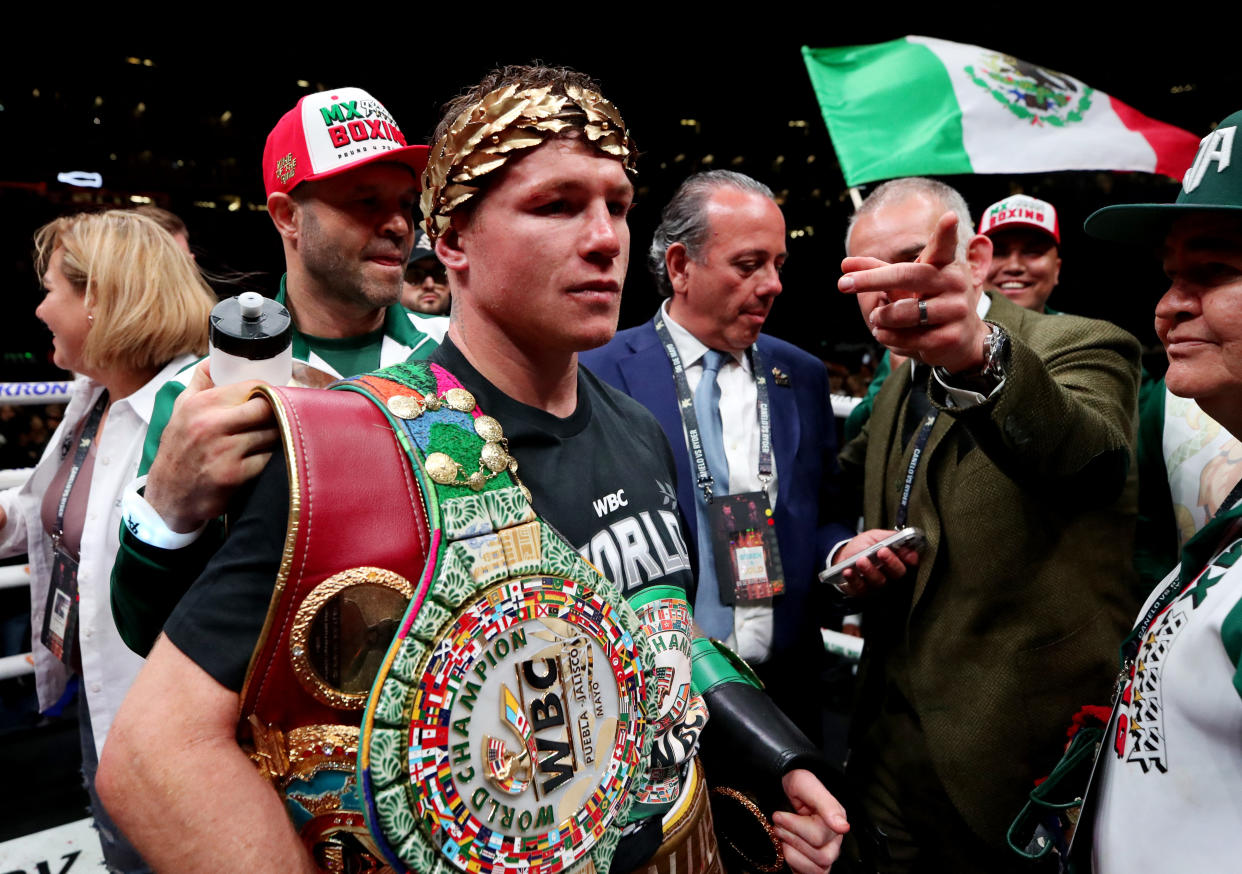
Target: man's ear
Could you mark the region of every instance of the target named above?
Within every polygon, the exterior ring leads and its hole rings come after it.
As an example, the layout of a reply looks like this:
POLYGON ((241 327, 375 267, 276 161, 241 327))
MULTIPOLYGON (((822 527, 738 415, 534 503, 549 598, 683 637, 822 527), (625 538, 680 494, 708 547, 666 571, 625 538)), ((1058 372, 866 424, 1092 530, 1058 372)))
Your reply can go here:
POLYGON ((680 242, 675 242, 668 247, 665 254, 666 268, 674 294, 681 294, 685 293, 688 280, 687 273, 691 260, 685 245, 680 242))
POLYGON ((993 248, 991 239, 984 235, 976 235, 967 243, 966 259, 969 266, 974 284, 978 288, 983 287, 988 274, 992 258, 993 248))
POLYGON ((437 257, 447 270, 460 272, 468 269, 468 257, 461 244, 461 238, 456 228, 451 225, 435 240, 435 252, 437 257))
POLYGON ((296 239, 298 235, 299 218, 297 214, 299 209, 298 205, 288 193, 278 191, 270 194, 267 201, 268 212, 278 232, 284 239, 292 241, 296 239))

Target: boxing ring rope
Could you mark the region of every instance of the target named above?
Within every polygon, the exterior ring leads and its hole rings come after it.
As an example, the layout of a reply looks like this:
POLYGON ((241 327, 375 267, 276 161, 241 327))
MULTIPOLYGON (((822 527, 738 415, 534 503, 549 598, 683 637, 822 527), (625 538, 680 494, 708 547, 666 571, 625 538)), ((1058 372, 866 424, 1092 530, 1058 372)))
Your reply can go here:
POLYGON ((72 381, 56 381, 54 382, 0 382, 0 406, 9 405, 32 405, 62 403, 67 403, 72 393, 72 381))
MULTIPOLYGON (((11 405, 38 405, 67 403, 71 396, 73 383, 69 381, 52 381, 48 382, 0 382, 0 406, 11 405)), ((23 676, 35 672, 30 652, 0 658, 0 680, 23 676)), ((0 590, 29 586, 29 568, 25 563, 0 566, 0 590)), ((32 468, 0 470, 0 489, 20 487, 30 475, 32 468)))
POLYGON ((831 394, 831 402, 835 418, 845 419, 860 402, 861 398, 845 395, 831 394))
POLYGON ((0 566, 0 589, 14 588, 27 585, 29 584, 29 569, 27 564, 15 564, 14 565, 0 566))

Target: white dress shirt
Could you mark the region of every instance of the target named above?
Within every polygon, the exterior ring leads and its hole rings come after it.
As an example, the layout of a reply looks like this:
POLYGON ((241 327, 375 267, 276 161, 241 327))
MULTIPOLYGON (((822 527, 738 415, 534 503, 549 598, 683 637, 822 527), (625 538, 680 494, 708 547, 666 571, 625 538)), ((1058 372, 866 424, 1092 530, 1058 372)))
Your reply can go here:
MULTIPOLYGON (((733 494, 764 490, 758 475, 760 443, 756 385, 749 355, 736 351, 722 366, 717 376, 717 383, 720 389, 720 407, 724 448, 729 467, 728 493, 733 494)), ((769 606, 741 605, 734 608, 734 633, 724 642, 750 664, 761 663, 770 657, 773 634, 773 609, 769 606)), ((665 323, 683 364, 692 396, 702 376, 702 357, 709 348, 669 316, 667 300, 662 306, 665 323)), ((777 459, 773 456, 773 476, 765 488, 774 510, 777 502, 777 459)))
MULTIPOLYGON (((78 633, 82 665, 82 683, 89 709, 97 754, 101 751, 112 720, 144 661, 123 643, 112 616, 110 594, 111 571, 119 544, 121 490, 135 477, 157 389, 195 358, 189 355, 172 360, 155 378, 129 396, 113 401, 98 443, 80 545, 78 633)), ((60 449, 96 402, 104 387, 86 377, 77 377, 64 418, 25 485, 0 492, 0 503, 8 517, 0 536, 0 556, 29 554, 33 658, 40 709, 53 705, 64 692, 71 671, 42 644, 40 639, 51 574, 51 544, 41 522, 41 505, 44 494, 62 462, 60 449)))

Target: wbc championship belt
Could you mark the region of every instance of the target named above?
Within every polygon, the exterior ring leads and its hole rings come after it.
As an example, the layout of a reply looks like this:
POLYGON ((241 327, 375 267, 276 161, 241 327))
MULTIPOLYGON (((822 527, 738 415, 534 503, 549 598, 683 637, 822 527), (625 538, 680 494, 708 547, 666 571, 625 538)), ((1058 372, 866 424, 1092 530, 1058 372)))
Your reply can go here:
POLYGON ((439 365, 412 362, 339 383, 336 387, 365 397, 291 389, 265 389, 281 423, 291 478, 290 528, 273 605, 243 692, 243 738, 283 795, 295 825, 321 868, 344 870, 561 872, 607 870, 651 750, 647 641, 638 619, 618 590, 533 511, 499 423, 479 410, 472 394, 439 365), (347 477, 359 451, 320 433, 326 424, 349 429, 388 482, 356 481, 348 516, 334 512, 326 483, 347 477), (299 412, 304 403, 346 411, 348 422, 318 420, 299 412), (308 460, 342 468, 316 480, 308 460), (292 696, 280 693, 282 672, 297 678, 292 696))

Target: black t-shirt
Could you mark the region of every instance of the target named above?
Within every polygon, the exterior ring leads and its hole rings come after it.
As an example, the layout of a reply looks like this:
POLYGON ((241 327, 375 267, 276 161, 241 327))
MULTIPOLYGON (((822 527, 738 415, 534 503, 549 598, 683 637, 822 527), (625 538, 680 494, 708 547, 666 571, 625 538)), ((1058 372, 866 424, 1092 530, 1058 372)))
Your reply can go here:
POLYGON ((663 431, 651 413, 631 398, 599 380, 585 368, 578 369, 578 405, 574 413, 563 419, 509 398, 479 374, 447 338, 429 359, 443 366, 474 393, 481 409, 501 422, 512 453, 519 463, 518 475, 531 491, 535 511, 628 596, 649 583, 676 585, 688 592, 691 584, 690 562, 679 519, 673 455, 663 431))
MULTIPOLYGON (((647 584, 675 585, 689 592, 693 580, 678 509, 673 458, 667 440, 655 419, 639 404, 579 367, 577 410, 564 419, 512 400, 480 375, 447 338, 430 360, 443 366, 474 394, 482 410, 502 423, 511 454, 519 461, 518 475, 532 492, 534 509, 629 597, 647 584)), ((278 451, 254 484, 228 538, 166 622, 164 632, 180 650, 226 687, 239 692, 266 615, 283 548, 287 521, 288 483, 284 459, 278 451)))

